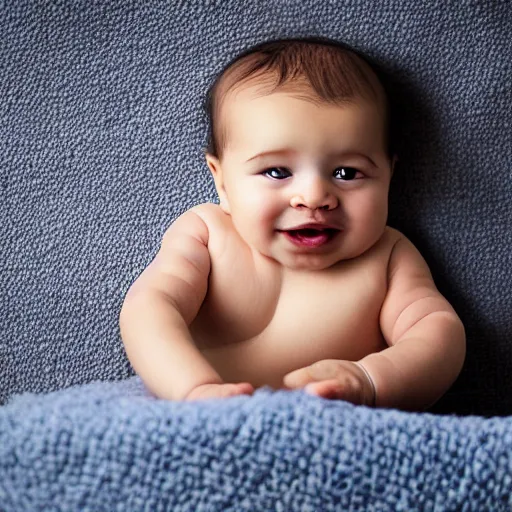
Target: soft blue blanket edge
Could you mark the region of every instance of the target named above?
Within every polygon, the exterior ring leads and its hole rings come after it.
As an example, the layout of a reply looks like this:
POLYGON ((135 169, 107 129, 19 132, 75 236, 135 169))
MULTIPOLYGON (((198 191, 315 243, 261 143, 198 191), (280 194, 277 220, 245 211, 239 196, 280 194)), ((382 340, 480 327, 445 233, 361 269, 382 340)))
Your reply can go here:
POLYGON ((235 511, 274 510, 278 511, 383 510, 512 510, 512 456, 512 418, 457 417, 374 409, 309 396, 300 391, 277 391, 262 387, 252 396, 200 402, 171 402, 152 398, 137 377, 118 382, 98 382, 46 394, 27 394, 16 396, 0 410, 0 510, 109 510, 235 511))

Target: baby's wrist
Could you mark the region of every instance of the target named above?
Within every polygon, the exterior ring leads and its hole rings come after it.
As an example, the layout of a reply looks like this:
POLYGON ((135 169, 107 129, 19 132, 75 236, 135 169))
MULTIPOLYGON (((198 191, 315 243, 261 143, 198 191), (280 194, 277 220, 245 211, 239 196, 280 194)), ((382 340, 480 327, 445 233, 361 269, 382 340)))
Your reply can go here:
POLYGON ((375 382, 366 368, 363 364, 357 361, 354 361, 354 365, 355 364, 361 369, 370 385, 371 393, 371 397, 368 404, 371 407, 375 407, 377 402, 377 396, 375 382))

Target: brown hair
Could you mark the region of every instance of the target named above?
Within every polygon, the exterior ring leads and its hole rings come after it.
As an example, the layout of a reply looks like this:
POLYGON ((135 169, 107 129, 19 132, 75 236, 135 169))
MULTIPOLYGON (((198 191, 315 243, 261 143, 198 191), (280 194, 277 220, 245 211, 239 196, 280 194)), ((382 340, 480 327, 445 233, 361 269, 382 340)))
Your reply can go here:
POLYGON ((307 91, 312 100, 316 97, 323 102, 341 105, 353 101, 357 98, 366 98, 384 103, 388 155, 392 157, 395 152, 395 147, 392 126, 392 113, 389 99, 383 81, 383 76, 374 64, 370 64, 367 58, 340 42, 322 37, 309 37, 297 39, 279 39, 261 43, 246 50, 227 63, 208 89, 204 106, 209 126, 206 151, 221 160, 227 143, 227 128, 219 121, 221 108, 227 94, 247 80, 258 78, 266 85, 271 85, 270 93, 290 82, 294 90, 307 91), (276 83, 276 76, 280 77, 276 83))

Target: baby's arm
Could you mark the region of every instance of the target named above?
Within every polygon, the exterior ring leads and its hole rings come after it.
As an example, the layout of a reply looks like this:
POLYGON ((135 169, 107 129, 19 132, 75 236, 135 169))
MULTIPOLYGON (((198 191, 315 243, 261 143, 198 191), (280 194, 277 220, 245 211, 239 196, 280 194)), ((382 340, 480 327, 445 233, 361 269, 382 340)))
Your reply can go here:
POLYGON ((390 348, 367 356, 360 361, 373 380, 376 390, 376 406, 416 410, 425 408, 437 401, 452 384, 460 372, 464 361, 466 345, 463 324, 452 307, 436 288, 426 262, 411 242, 403 236, 395 245, 391 255, 388 270, 388 292, 380 313, 381 330, 390 348))
POLYGON ((179 217, 169 228, 163 238, 160 250, 154 259, 133 284, 126 295, 120 315, 121 336, 130 362, 145 384, 156 396, 169 399, 202 398, 252 392, 248 384, 223 384, 221 377, 202 355, 195 345, 188 327, 197 314, 206 295, 210 268, 210 257, 207 245, 209 237, 208 227, 201 217, 191 209, 179 217))

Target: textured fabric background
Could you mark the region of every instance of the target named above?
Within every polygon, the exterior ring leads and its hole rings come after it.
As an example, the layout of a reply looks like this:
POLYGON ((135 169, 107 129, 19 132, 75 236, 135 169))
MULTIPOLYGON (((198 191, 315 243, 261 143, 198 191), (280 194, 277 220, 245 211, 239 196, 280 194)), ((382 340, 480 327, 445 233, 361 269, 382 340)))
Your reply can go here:
POLYGON ((132 375, 119 336, 118 315, 127 288, 155 255, 166 227, 187 208, 204 201, 216 201, 215 189, 201 153, 206 141, 206 123, 202 103, 207 86, 225 62, 247 46, 268 38, 313 35, 339 38, 382 64, 396 83, 396 98, 402 109, 404 134, 401 159, 392 187, 389 223, 401 230, 418 246, 430 265, 439 288, 452 303, 465 323, 468 337, 468 354, 465 369, 455 387, 438 406, 438 410, 487 414, 512 414, 512 395, 508 376, 512 366, 512 243, 511 43, 512 9, 508 1, 469 0, 463 1, 338 0, 326 1, 229 0, 221 1, 69 0, 56 1, 1 0, 0 5, 0 186, 2 197, 0 297, 0 402, 20 391, 48 391, 98 379, 115 381, 132 375))

